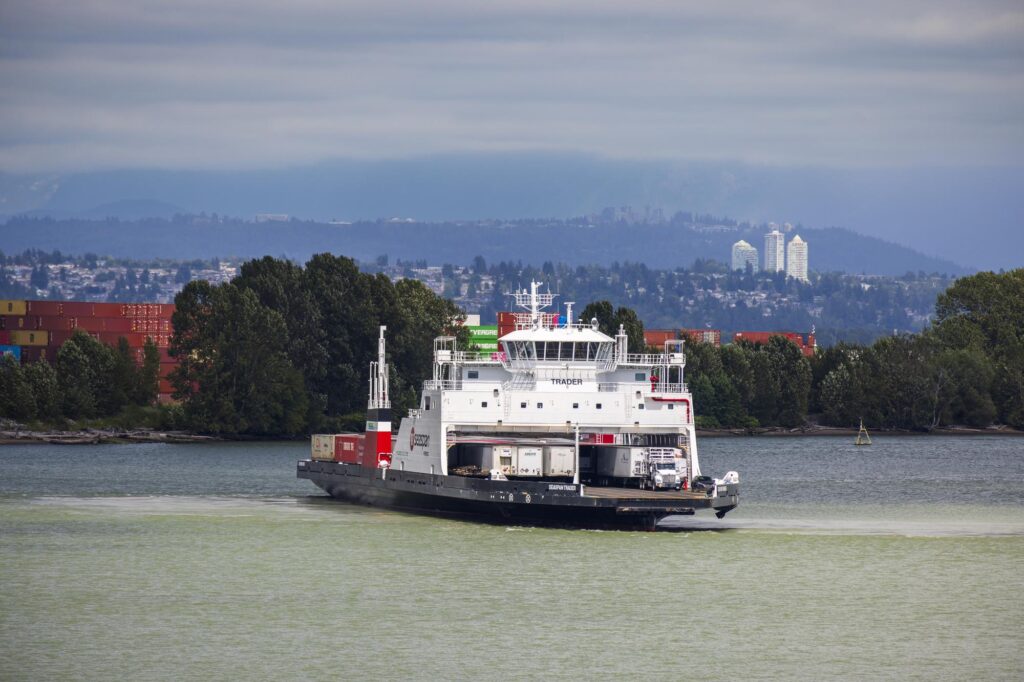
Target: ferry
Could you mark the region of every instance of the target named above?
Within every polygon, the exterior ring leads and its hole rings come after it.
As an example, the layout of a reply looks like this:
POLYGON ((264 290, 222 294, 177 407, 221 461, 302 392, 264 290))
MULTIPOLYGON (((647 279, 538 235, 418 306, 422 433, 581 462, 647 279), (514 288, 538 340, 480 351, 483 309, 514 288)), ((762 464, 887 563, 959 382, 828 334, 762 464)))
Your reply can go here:
POLYGON ((384 326, 380 328, 377 362, 371 363, 366 431, 361 434, 319 434, 312 436, 310 457, 297 462, 297 477, 310 480, 333 497, 355 503, 430 514, 462 516, 514 524, 652 530, 666 517, 708 511, 720 518, 739 504, 739 476, 731 470, 720 479, 702 475, 698 454, 692 396, 685 383, 683 341, 667 341, 661 353, 629 353, 625 330, 620 326, 614 338, 601 332, 597 320, 573 322, 571 303, 567 303, 564 322, 544 310, 552 306, 554 294, 540 292, 536 282, 515 294, 516 328, 500 338, 497 353, 458 349, 455 336, 434 339, 432 377, 424 382, 419 406, 401 419, 397 434, 393 434, 384 326))

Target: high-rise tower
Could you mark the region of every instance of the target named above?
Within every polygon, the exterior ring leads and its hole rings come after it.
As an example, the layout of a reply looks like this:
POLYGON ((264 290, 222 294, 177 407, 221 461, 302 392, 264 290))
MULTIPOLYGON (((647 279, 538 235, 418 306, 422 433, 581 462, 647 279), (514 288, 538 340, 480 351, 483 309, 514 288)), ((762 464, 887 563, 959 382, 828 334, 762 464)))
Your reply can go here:
POLYGON ((748 263, 756 273, 758 269, 758 250, 744 240, 740 240, 732 246, 732 270, 745 270, 748 263))
POLYGON ((765 235, 765 271, 770 272, 777 272, 785 270, 785 239, 784 234, 775 229, 765 235))
POLYGON ((787 276, 804 281, 808 281, 808 244, 797 235, 787 244, 787 276))

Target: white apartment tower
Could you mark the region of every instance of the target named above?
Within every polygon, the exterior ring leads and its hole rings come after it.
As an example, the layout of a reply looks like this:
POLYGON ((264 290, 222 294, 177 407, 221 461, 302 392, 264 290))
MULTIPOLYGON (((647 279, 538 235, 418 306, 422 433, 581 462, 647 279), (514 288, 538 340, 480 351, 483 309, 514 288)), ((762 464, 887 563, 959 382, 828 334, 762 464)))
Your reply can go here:
POLYGON ((787 244, 787 276, 793 278, 806 282, 808 279, 808 245, 798 234, 787 244))
POLYGON ((784 234, 778 231, 778 229, 774 229, 765 235, 765 266, 764 268, 766 272, 779 272, 785 270, 785 239, 784 234))
POLYGON ((745 270, 748 263, 752 268, 753 272, 758 272, 758 250, 744 240, 740 240, 732 246, 732 270, 745 270))

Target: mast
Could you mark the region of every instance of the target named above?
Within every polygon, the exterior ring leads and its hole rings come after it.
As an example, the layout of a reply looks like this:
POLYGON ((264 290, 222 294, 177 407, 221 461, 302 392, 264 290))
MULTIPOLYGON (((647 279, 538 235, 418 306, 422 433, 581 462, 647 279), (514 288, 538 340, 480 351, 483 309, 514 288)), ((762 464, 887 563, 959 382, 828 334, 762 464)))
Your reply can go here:
POLYGON ((390 403, 388 395, 388 368, 385 357, 385 336, 386 326, 380 326, 378 345, 378 358, 377 362, 371 362, 369 383, 370 385, 368 405, 368 409, 390 409, 390 403))

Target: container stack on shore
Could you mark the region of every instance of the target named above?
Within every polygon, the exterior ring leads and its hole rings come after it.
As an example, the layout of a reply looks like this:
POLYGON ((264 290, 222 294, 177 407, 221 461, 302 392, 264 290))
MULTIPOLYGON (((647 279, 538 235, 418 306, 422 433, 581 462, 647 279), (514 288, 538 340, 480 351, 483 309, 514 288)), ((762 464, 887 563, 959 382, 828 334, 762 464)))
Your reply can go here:
POLYGON ((125 338, 137 363, 143 362, 143 349, 147 338, 152 338, 160 353, 159 398, 161 402, 170 402, 173 389, 167 377, 177 364, 168 354, 170 336, 172 332, 171 319, 175 309, 173 304, 131 303, 107 303, 37 300, 0 300, 0 353, 13 355, 23 363, 45 360, 51 362, 55 361, 59 347, 79 329, 103 343, 116 347, 120 338, 125 338))

